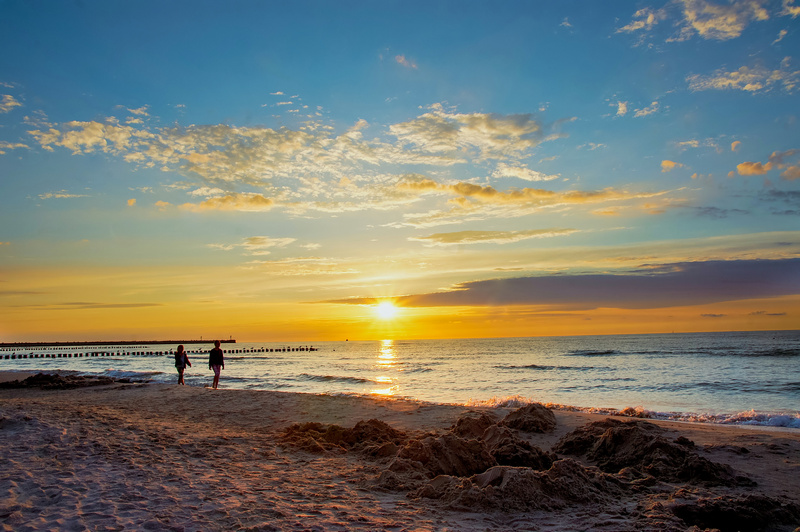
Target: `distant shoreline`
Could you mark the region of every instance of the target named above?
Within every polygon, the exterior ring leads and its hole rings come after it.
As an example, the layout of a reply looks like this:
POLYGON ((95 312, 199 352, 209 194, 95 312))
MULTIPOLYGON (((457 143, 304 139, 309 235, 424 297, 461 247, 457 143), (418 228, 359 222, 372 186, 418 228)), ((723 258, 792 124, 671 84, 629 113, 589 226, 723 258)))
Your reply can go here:
MULTIPOLYGON (((0 348, 7 347, 50 347, 73 346, 96 346, 119 345, 152 345, 175 344, 210 344, 214 342, 214 339, 206 340, 159 340, 137 341, 90 341, 56 342, 0 342, 0 348)), ((220 343, 236 343, 236 339, 220 339, 220 343)))

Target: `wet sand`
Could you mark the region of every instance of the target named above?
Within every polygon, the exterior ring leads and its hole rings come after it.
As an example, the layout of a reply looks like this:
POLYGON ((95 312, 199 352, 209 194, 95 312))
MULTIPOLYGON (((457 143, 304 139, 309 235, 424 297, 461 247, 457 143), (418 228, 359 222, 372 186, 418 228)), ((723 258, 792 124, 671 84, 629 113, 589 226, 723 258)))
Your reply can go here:
MULTIPOLYGON (((454 452, 471 437, 456 438, 451 431, 459 418, 484 413, 501 421, 512 409, 437 405, 398 400, 223 389, 215 390, 177 385, 124 383, 66 389, 0 388, 0 522, 5 530, 482 530, 698 530, 730 527, 730 518, 720 517, 727 503, 762 513, 756 520, 764 530, 796 530, 800 521, 800 430, 653 421, 665 443, 682 437, 694 442, 658 452, 686 448, 693 459, 710 462, 737 475, 731 482, 688 481, 645 474, 643 467, 600 471, 593 457, 550 452, 564 436, 589 423, 605 420, 607 416, 554 410, 555 429, 540 433, 510 429, 519 450, 533 445, 556 460, 548 470, 501 466, 492 468, 498 480, 489 482, 478 474, 438 476, 425 455, 454 452), (379 430, 348 441, 349 429, 366 420, 380 420, 379 430), (503 490, 524 479, 532 499, 510 500, 503 490), (442 442, 459 443, 441 451, 442 442)), ((449 463, 472 456, 448 457, 449 463)), ((745 515, 733 521, 747 524, 745 515)), ((10 378, 0 372, 0 382, 10 378)))

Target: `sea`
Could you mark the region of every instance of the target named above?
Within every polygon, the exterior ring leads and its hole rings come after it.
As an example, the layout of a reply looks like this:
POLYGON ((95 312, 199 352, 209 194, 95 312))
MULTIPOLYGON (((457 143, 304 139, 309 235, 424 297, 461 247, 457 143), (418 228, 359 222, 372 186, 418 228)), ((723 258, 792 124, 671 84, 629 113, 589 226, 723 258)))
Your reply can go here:
MULTIPOLYGON (((557 408, 603 413, 619 413, 637 417, 715 423, 770 426, 800 429, 800 331, 739 332, 433 340, 340 341, 311 343, 250 342, 224 343, 225 361, 220 388, 412 399, 429 403, 506 406, 538 402, 557 408)), ((0 349, 0 371, 49 372, 107 376, 172 384, 178 380, 172 355, 178 344, 133 343, 126 345, 7 347, 0 349)), ((212 344, 186 344, 192 366, 184 373, 187 386, 209 387, 213 374, 208 368, 207 354, 212 344)))

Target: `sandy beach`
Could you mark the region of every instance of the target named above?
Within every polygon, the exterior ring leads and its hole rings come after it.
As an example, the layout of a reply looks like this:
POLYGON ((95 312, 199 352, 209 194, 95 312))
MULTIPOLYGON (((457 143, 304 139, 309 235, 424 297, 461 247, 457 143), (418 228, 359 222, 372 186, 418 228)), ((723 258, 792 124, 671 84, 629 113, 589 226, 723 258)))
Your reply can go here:
MULTIPOLYGON (((794 530, 800 527, 800 430, 638 420, 540 408, 512 409, 426 404, 411 401, 224 389, 215 390, 179 385, 116 382, 74 387, 0 388, 0 444, 3 450, 0 478, 0 522, 5 530, 564 530, 794 530)), ((4 373, 0 382, 28 376, 4 373)))

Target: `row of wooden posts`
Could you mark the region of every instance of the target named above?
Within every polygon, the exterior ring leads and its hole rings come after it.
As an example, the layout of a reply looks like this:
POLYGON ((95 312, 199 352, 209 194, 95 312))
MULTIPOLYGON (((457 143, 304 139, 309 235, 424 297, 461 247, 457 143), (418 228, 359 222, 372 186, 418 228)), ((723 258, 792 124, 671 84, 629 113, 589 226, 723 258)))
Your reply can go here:
MULTIPOLYGON (((42 358, 68 358, 91 357, 128 356, 155 356, 174 355, 174 350, 168 351, 129 351, 125 352, 117 351, 74 352, 42 353, 31 352, 23 353, 11 352, 13 353, 0 354, 0 359, 10 360, 17 359, 42 358)), ((225 354, 260 353, 310 351, 316 351, 319 349, 309 346, 301 346, 303 347, 260 348, 238 349, 227 349, 223 350, 225 354)), ((190 354, 201 354, 208 353, 207 349, 202 350, 186 350, 190 354)))

